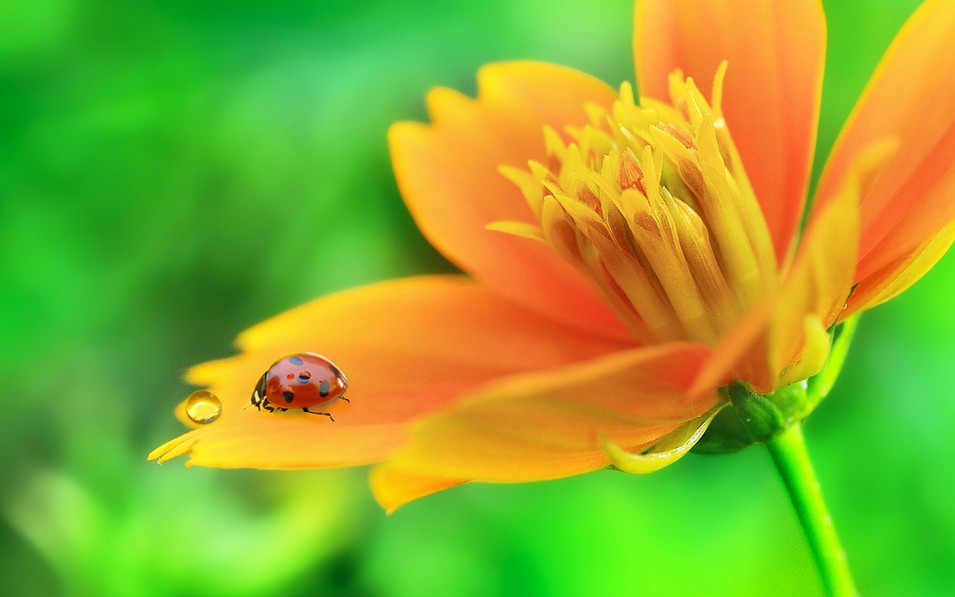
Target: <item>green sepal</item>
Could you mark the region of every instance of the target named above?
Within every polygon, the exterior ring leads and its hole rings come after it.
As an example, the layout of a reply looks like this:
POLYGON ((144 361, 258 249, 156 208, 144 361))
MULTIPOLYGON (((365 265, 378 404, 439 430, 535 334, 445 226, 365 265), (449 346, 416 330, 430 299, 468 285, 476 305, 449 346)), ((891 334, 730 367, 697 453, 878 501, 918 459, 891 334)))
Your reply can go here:
POLYGON ((753 393, 745 383, 735 382, 718 390, 722 398, 730 404, 715 417, 703 436, 691 451, 700 454, 720 454, 736 452, 754 443, 768 441, 795 423, 804 420, 832 390, 844 363, 858 322, 857 316, 831 327, 832 342, 828 359, 820 372, 808 379, 777 389, 771 394, 764 395, 753 393))
MULTIPOLYGON (((736 452, 750 445, 754 441, 747 430, 736 408, 730 404, 720 412, 711 422, 709 427, 691 451, 698 454, 723 454, 736 452)), ((728 387, 720 388, 720 393, 729 401, 728 387)))
POLYGON ((844 364, 859 321, 859 314, 848 319, 832 327, 832 343, 828 359, 820 372, 808 380, 807 393, 811 406, 806 414, 807 415, 831 392, 844 364))
POLYGON ((731 453, 742 449, 753 443, 767 441, 796 421, 790 414, 791 409, 798 407, 805 397, 805 382, 777 389, 773 394, 764 395, 753 392, 748 385, 740 382, 735 382, 719 390, 721 395, 732 403, 717 415, 704 435, 692 450, 696 453, 709 454, 731 453))

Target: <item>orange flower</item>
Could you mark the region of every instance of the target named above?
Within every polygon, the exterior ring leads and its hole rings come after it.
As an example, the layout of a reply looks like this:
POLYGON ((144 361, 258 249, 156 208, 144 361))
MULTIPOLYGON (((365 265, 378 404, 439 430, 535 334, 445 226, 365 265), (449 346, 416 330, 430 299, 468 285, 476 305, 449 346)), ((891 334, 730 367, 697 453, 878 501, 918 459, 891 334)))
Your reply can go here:
POLYGON ((737 380, 763 395, 818 373, 828 357, 832 325, 905 291, 938 260, 952 242, 955 225, 955 81, 955 54, 943 51, 955 36, 955 3, 928 0, 898 34, 852 113, 825 167, 804 235, 799 235, 815 141, 825 49, 825 19, 819 2, 680 0, 647 0, 637 4, 634 47, 641 98, 625 83, 619 91, 569 68, 532 62, 501 63, 480 70, 477 100, 440 88, 427 96, 432 124, 400 123, 388 135, 398 184, 423 234, 470 277, 431 276, 380 283, 319 299, 252 328, 239 337, 240 356, 195 367, 187 377, 222 398, 222 417, 160 447, 149 456, 163 461, 189 452, 191 464, 224 467, 293 468, 378 464, 372 474, 373 491, 388 510, 423 495, 470 480, 513 482, 557 478, 613 465, 632 472, 649 472, 671 463, 690 449, 728 398, 722 388, 737 380), (331 406, 336 422, 299 413, 270 414, 243 408, 262 371, 282 355, 311 349, 329 356, 349 375, 351 403, 331 406), (714 83, 707 96, 696 85, 714 83))

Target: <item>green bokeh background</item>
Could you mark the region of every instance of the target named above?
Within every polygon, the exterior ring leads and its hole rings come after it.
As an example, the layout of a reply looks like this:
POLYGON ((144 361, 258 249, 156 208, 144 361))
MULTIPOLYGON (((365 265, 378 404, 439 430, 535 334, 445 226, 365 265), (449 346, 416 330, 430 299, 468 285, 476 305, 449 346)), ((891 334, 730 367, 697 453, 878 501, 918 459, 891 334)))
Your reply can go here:
MULTIPOLYGON (((614 83, 632 78, 630 1, 612 0, 595 6, 566 0, 426 2, 380 1, 242 2, 33 0, 0 3, 0 371, 5 402, 0 423, 0 595, 685 595, 814 595, 822 591, 793 513, 765 450, 756 447, 729 457, 692 456, 657 474, 639 478, 607 471, 536 485, 468 485, 413 503, 389 518, 372 502, 363 470, 278 472, 184 469, 180 459, 160 467, 144 460, 148 450, 182 431, 171 410, 191 390, 179 377, 191 363, 230 355, 233 336, 251 324, 322 294, 371 281, 452 269, 417 232, 394 187, 385 139, 389 122, 424 118, 423 94, 436 83, 474 92, 474 71, 486 62, 524 57, 572 65, 614 83)), ((864 317, 842 380, 806 426, 808 443, 864 595, 943 595, 955 590, 955 494, 953 385, 955 256, 947 257, 909 293, 864 317)), ((818 164, 882 52, 917 2, 828 1, 829 42, 818 164)))

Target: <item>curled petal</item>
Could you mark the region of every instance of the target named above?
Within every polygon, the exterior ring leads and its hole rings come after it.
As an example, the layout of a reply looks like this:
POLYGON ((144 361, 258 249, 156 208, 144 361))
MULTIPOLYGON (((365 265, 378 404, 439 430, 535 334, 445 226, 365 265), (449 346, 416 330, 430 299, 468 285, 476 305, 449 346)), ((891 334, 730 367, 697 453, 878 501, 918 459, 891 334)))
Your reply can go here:
POLYGON ((601 436, 629 451, 640 452, 715 406, 718 399, 714 388, 691 399, 684 394, 712 351, 704 345, 671 343, 644 349, 634 349, 559 370, 521 375, 489 384, 414 428, 409 447, 381 465, 372 481, 375 495, 386 508, 393 509, 409 497, 399 481, 404 474, 448 479, 517 482, 557 478, 602 468, 610 462, 601 442, 601 436))
POLYGON ((647 474, 659 470, 681 458, 690 451, 695 444, 700 440, 714 418, 728 403, 722 403, 707 413, 688 422, 657 442, 650 450, 639 453, 632 453, 625 450, 605 436, 601 436, 602 446, 613 467, 630 474, 647 474))
POLYGON ((947 0, 928 0, 918 9, 900 31, 886 53, 853 111, 837 141, 820 181, 815 210, 822 209, 845 178, 856 155, 875 140, 890 137, 898 140, 898 150, 879 172, 860 199, 861 237, 856 281, 862 291, 850 301, 850 310, 857 311, 875 305, 907 288, 939 258, 950 241, 951 233, 941 232, 955 220, 955 122, 955 79, 949 74, 955 71, 955 53, 950 50, 955 34, 955 4, 947 0), (944 237, 938 243, 931 240, 939 233, 944 237))
POLYGON ((678 68, 702 85, 711 82, 722 60, 729 63, 721 102, 722 110, 767 221, 779 261, 785 260, 801 218, 815 143, 825 55, 825 20, 820 1, 814 0, 792 1, 774 0, 643 0, 636 2, 634 48, 640 94, 657 99, 666 99, 668 74, 678 68))
POLYGON ((519 187, 499 172, 502 166, 525 168, 529 160, 546 161, 544 125, 563 131, 568 125, 580 126, 587 121, 585 107, 589 102, 609 107, 615 99, 615 91, 596 79, 569 68, 535 62, 510 62, 483 67, 478 76, 479 95, 475 101, 449 89, 436 89, 427 97, 432 125, 404 122, 391 127, 389 138, 395 174, 406 203, 425 236, 455 264, 508 297, 554 319, 613 337, 626 337, 627 330, 603 302, 588 280, 546 245, 485 229, 488 225, 498 221, 533 222, 533 215, 519 187))
POLYGON ((452 276, 433 276, 380 283, 324 297, 265 322, 239 336, 240 356, 196 366, 189 374, 190 381, 208 387, 223 402, 221 418, 160 447, 149 456, 163 460, 190 452, 192 464, 225 467, 287 468, 358 465, 381 461, 404 443, 409 422, 448 405, 463 392, 503 376, 570 365, 620 350, 628 346, 573 330, 521 308, 472 281, 452 276), (299 412, 269 413, 246 408, 257 379, 277 358, 302 351, 320 352, 334 361, 349 377, 348 403, 335 403, 321 409, 332 413, 336 421, 299 412))

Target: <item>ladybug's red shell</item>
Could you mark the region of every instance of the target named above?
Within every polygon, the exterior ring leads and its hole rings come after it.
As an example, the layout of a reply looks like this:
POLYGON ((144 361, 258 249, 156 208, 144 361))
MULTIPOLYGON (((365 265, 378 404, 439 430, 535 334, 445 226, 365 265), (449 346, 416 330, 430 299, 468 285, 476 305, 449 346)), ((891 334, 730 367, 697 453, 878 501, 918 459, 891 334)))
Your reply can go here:
POLYGON ((346 377, 337 366, 327 359, 319 355, 311 353, 301 353, 286 357, 274 363, 262 377, 256 387, 253 402, 258 398, 263 404, 268 403, 279 409, 302 409, 323 404, 342 398, 348 386, 346 377))

